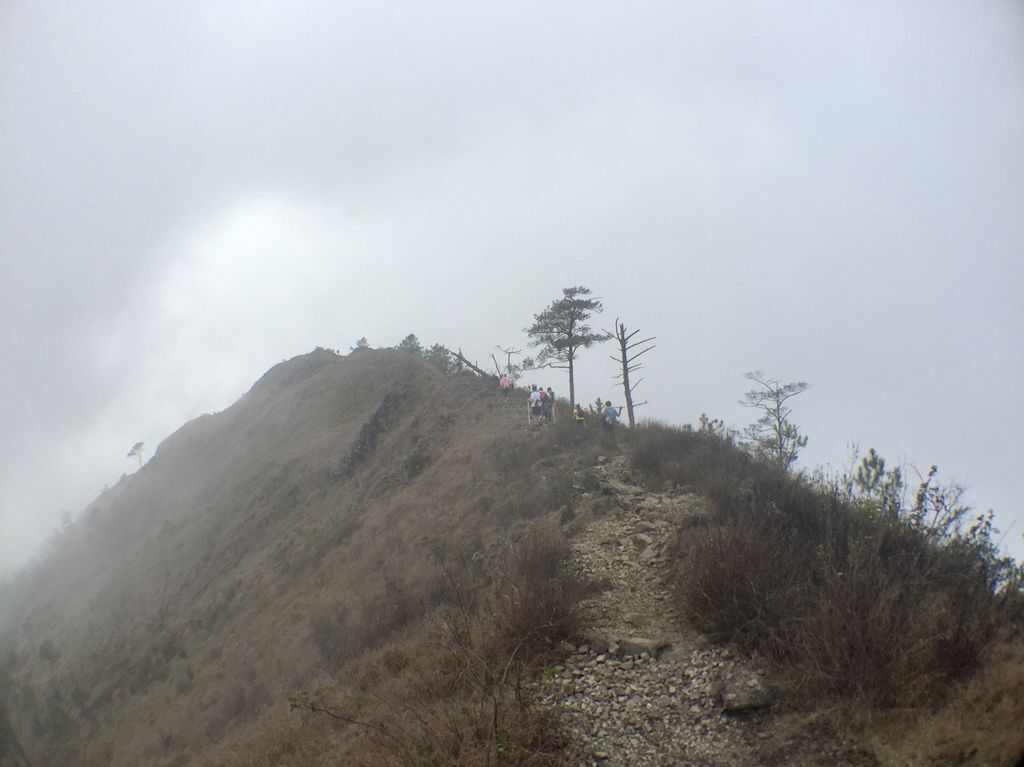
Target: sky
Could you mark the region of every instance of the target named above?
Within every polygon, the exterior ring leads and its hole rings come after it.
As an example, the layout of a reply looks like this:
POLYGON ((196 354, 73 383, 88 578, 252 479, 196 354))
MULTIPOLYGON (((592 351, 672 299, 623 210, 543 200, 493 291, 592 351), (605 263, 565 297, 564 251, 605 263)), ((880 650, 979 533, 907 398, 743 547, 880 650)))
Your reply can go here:
MULTIPOLYGON (((374 346, 392 346, 409 333, 459 349, 484 365, 497 345, 525 348, 524 327, 568 286, 585 285, 604 301, 594 329, 611 328, 615 319, 658 339, 637 392, 642 416, 682 424, 707 413, 739 428, 755 419, 740 403, 750 369, 811 387, 792 402, 794 420, 809 438, 800 465, 844 467, 853 444, 965 484, 973 506, 994 509, 1009 553, 1024 558, 1019 388, 1024 378, 1024 5, 1018 0, 831 1, 541 2, 138 1, 8 0, 0 4, 0 419, 0 573, 36 557, 66 511, 76 513, 136 463, 125 454, 139 440, 152 450, 187 420, 228 407, 271 365, 319 346, 347 351, 363 335, 374 346)), ((578 398, 616 398, 612 347, 585 350, 579 363, 578 398)), ((527 380, 567 392, 563 374, 545 370, 527 380)))

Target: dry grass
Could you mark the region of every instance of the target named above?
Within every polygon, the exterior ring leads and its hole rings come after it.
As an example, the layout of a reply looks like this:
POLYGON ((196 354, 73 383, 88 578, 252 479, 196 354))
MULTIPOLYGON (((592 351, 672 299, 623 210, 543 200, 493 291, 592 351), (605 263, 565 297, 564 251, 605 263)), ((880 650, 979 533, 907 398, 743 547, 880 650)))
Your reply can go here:
POLYGON ((708 528, 680 531, 676 594, 679 607, 702 631, 785 662, 805 694, 859 700, 874 706, 908 706, 940 701, 949 684, 973 670, 997 628, 1010 614, 996 590, 995 571, 989 548, 949 532, 875 514, 828 490, 755 461, 722 437, 650 424, 637 433, 633 465, 657 483, 688 485, 710 498, 716 522, 708 528))
POLYGON ((919 710, 889 712, 871 723, 873 749, 884 763, 912 767, 953 767, 961 765, 976 767, 1017 767, 1024 759, 1024 660, 1024 636, 1011 634, 994 641, 985 652, 978 671, 971 679, 952 690, 947 704, 936 710, 923 712, 919 710))
POLYGON ((802 597, 800 579, 796 577, 789 560, 796 553, 794 543, 776 525, 760 519, 747 525, 716 526, 682 533, 685 558, 681 559, 676 584, 676 597, 683 614, 695 627, 716 641, 736 640, 748 646, 773 649, 775 655, 784 654, 788 637, 781 635, 779 629, 794 612, 796 601, 802 597))
POLYGON ((319 352, 276 367, 240 401, 221 413, 197 419, 166 440, 149 463, 100 497, 62 537, 33 584, 29 607, 20 615, 10 721, 33 763, 117 766, 202 762, 217 744, 275 721, 270 713, 300 684, 335 684, 340 671, 400 637, 413 634, 444 596, 445 588, 419 541, 427 536, 447 542, 454 556, 472 555, 527 520, 564 513, 573 503, 564 465, 555 460, 549 430, 528 432, 517 403, 506 402, 485 382, 460 373, 448 377, 400 352, 379 351, 342 358, 319 352), (508 475, 481 458, 498 434, 529 447, 528 461, 508 475))
POLYGON ((577 631, 575 605, 583 590, 563 574, 561 566, 568 547, 555 526, 536 524, 514 539, 493 547, 484 556, 458 555, 434 545, 436 570, 446 585, 444 599, 428 622, 403 638, 388 643, 348 664, 351 683, 293 696, 292 706, 302 712, 304 727, 277 721, 274 738, 259 737, 249 749, 235 747, 214 762, 225 767, 315 764, 328 753, 350 765, 370 767, 382 765, 464 767, 487 765, 551 765, 559 763, 562 738, 552 717, 534 706, 525 683, 530 674, 554 655, 557 643, 577 631))
POLYGON ((579 629, 575 608, 584 591, 584 586, 563 571, 563 565, 568 553, 568 544, 560 528, 550 523, 534 526, 515 544, 505 547, 499 555, 491 577, 492 586, 485 609, 492 625, 492 657, 524 657, 533 662, 549 653, 559 641, 575 635, 579 629))
POLYGON ((576 606, 583 589, 562 570, 568 546, 557 527, 541 523, 530 528, 521 538, 494 549, 483 561, 454 563, 438 559, 448 585, 448 603, 440 612, 432 644, 434 659, 425 666, 419 658, 419 678, 411 687, 416 704, 410 711, 408 702, 390 713, 405 713, 405 747, 379 742, 395 757, 409 758, 408 764, 469 765, 540 765, 557 763, 562 740, 550 715, 537 710, 524 687, 527 677, 554 654, 558 642, 577 633, 576 606))
POLYGON ((633 449, 631 455, 632 466, 643 474, 653 486, 695 487, 713 499, 728 495, 737 482, 751 473, 752 460, 730 442, 714 434, 672 427, 656 421, 644 421, 632 434, 633 449))

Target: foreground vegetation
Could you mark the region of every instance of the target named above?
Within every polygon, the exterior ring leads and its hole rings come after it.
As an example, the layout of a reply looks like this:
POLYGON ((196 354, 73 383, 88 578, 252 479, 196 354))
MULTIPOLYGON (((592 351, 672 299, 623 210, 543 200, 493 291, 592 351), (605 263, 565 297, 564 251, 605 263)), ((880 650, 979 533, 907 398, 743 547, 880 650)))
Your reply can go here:
POLYGON ((680 531, 674 558, 676 606, 685 619, 712 639, 773 660, 781 682, 805 710, 838 708, 870 724, 862 733, 885 764, 994 764, 1024 746, 1011 736, 985 732, 978 719, 993 717, 992 729, 1010 728, 1023 712, 1003 694, 1022 657, 1018 638, 1024 625, 1024 580, 1020 566, 997 552, 990 513, 977 515, 962 503, 958 488, 940 483, 934 468, 914 486, 872 451, 843 475, 799 476, 736 445, 714 421, 697 430, 648 423, 613 438, 599 430, 579 432, 565 418, 536 438, 498 442, 486 459, 524 490, 501 511, 518 518, 544 514, 547 521, 496 561, 504 563, 488 572, 470 558, 460 560, 458 575, 438 558, 447 586, 427 653, 389 647, 357 685, 365 697, 298 696, 293 705, 362 732, 367 763, 462 765, 556 764, 563 744, 555 723, 533 706, 523 681, 550 662, 552 647, 577 629, 573 607, 582 587, 567 581, 558 567, 567 550, 552 513, 564 522, 572 518, 572 489, 567 483, 518 483, 540 465, 563 477, 569 455, 581 466, 625 448, 635 471, 654 487, 693 491, 708 499, 709 517, 680 531), (365 692, 387 688, 388 704, 367 707, 365 692), (377 719, 353 723, 344 712, 375 710, 377 719), (921 750, 907 734, 916 727, 932 751, 921 750))
MULTIPOLYGON (((715 422, 704 421, 699 431, 649 423, 634 434, 633 466, 656 485, 685 487, 707 497, 711 515, 704 525, 681 530, 677 550, 675 593, 680 612, 710 637, 774 659, 793 688, 814 705, 855 704, 865 711, 935 707, 948 701, 958 682, 969 683, 985 657, 1007 645, 1019 650, 1024 618, 1024 569, 998 552, 990 512, 978 515, 963 503, 959 487, 941 484, 934 467, 911 488, 902 469, 889 469, 873 450, 842 475, 809 477, 791 474, 777 463, 757 460, 734 444, 715 422)), ((960 723, 962 731, 978 726, 977 722, 960 723)))
POLYGON ((298 691, 289 698, 292 711, 304 712, 297 727, 292 716, 216 760, 216 765, 258 767, 289 763, 336 763, 339 758, 356 767, 374 765, 463 767, 558 764, 564 739, 551 714, 535 707, 527 681, 555 656, 558 642, 577 633, 576 604, 585 589, 562 568, 568 547, 558 528, 540 522, 482 554, 455 554, 432 542, 423 542, 431 550, 441 586, 436 605, 416 629, 396 633, 343 665, 334 681, 321 689, 298 691))
POLYGON ((808 479, 754 459, 713 430, 695 431, 650 424, 637 433, 633 464, 656 482, 690 487, 709 498, 715 524, 681 534, 677 597, 684 612, 703 632, 800 667, 803 683, 814 690, 861 697, 880 705, 904 705, 933 699, 949 681, 969 672, 998 628, 1024 620, 1021 569, 999 553, 992 539, 991 514, 974 515, 954 487, 939 485, 934 467, 911 494, 899 470, 885 470, 884 462, 872 451, 853 472, 837 477, 808 479))

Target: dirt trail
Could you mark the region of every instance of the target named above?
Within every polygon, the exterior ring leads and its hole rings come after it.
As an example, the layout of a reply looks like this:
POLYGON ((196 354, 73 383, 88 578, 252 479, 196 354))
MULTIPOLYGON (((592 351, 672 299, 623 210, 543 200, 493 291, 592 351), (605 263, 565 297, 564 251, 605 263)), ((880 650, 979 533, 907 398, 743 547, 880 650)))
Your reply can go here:
POLYGON ((600 492, 612 502, 613 511, 581 532, 572 542, 570 568, 585 578, 608 586, 582 605, 587 642, 573 647, 565 664, 554 668, 541 682, 542 703, 556 709, 572 739, 568 763, 575 765, 683 766, 768 765, 871 765, 842 744, 801 737, 797 728, 776 721, 769 706, 775 694, 758 670, 726 648, 711 646, 698 634, 685 628, 674 612, 668 588, 668 566, 663 557, 681 524, 698 522, 704 512, 701 500, 691 495, 650 492, 632 480, 623 457, 599 467, 595 475, 600 492))

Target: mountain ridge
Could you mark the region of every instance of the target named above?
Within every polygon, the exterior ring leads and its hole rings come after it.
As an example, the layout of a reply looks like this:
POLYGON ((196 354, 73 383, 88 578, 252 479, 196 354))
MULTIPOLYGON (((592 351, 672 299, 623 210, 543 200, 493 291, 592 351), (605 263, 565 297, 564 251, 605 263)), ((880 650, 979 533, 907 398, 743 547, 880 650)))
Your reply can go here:
MULTIPOLYGON (((553 424, 527 420, 525 391, 503 398, 491 380, 465 372, 445 373, 405 350, 359 350, 345 357, 321 348, 273 366, 230 408, 189 421, 160 444, 148 463, 102 494, 59 536, 47 561, 26 580, 13 614, 10 594, 0 587, 0 615, 15 615, 0 631, 0 767, 64 765, 270 767, 282 764, 416 765, 696 764, 721 767, 735 763, 812 765, 937 764, 1011 765, 1024 740, 1005 731, 1023 712, 1022 650, 1013 582, 999 596, 988 592, 994 562, 967 537, 943 552, 908 525, 877 516, 869 499, 853 503, 754 459, 721 434, 653 423, 615 434, 576 423, 559 407, 553 424), (949 691, 912 709, 887 709, 885 726, 851 694, 802 698, 827 683, 862 685, 855 658, 838 654, 838 670, 786 668, 788 649, 770 635, 800 607, 804 624, 830 615, 871 630, 875 689, 904 701, 942 681, 949 691), (948 664, 918 687, 913 675, 921 660, 889 653, 890 619, 926 637, 935 656, 948 664), (936 640, 927 632, 947 615, 966 620, 962 648, 982 664, 974 678, 960 674, 940 644, 957 640, 954 626, 936 640), (958 591, 913 575, 899 588, 907 563, 923 562, 958 591), (867 577, 847 578, 837 566, 852 551, 867 577), (823 581, 834 599, 806 613, 823 581), (842 602, 846 582, 872 599, 842 602), (862 537, 813 538, 832 527, 862 537), (879 581, 893 598, 875 605, 879 581), (847 710, 869 720, 847 727, 847 710), (886 677, 903 672, 906 690, 886 677), (956 612, 977 596, 986 604, 956 612), (799 583, 801 566, 816 580, 799 583)), ((821 635, 841 649, 853 633, 821 635)))
POLYGON ((149 462, 96 499, 62 538, 22 624, 20 634, 60 655, 49 661, 23 649, 33 673, 22 669, 13 718, 17 730, 40 733, 34 747, 52 735, 67 735, 79 764, 162 763, 168 752, 196 748, 201 740, 161 711, 169 699, 204 720, 204 738, 214 741, 231 721, 268 706, 327 670, 331 637, 316 638, 318 625, 334 621, 340 603, 352 601, 352 590, 372 581, 385 556, 399 556, 427 532, 448 536, 476 535, 495 521, 485 494, 464 492, 459 462, 470 460, 466 440, 492 441, 493 419, 513 420, 511 412, 475 376, 445 374, 399 351, 371 350, 343 357, 321 349, 272 367, 242 398, 224 411, 192 420, 162 442, 149 462), (125 689, 145 727, 133 727, 113 711, 125 689), (40 705, 28 677, 42 690, 64 690, 79 701, 40 705), (425 496, 433 510, 428 524, 417 523, 414 515, 425 496), (449 463, 449 477, 439 482, 430 477, 433 462, 449 463), (269 652, 289 659, 273 669, 257 666, 269 652), (446 508, 475 518, 460 528, 460 516, 443 513, 446 508), (196 676, 214 663, 218 668, 209 679, 196 676), (69 720, 75 720, 74 735, 62 731, 69 720))

